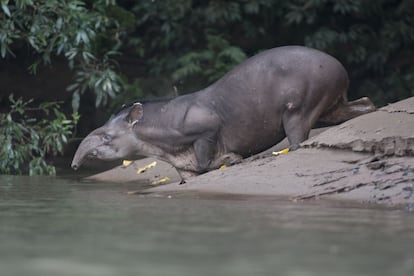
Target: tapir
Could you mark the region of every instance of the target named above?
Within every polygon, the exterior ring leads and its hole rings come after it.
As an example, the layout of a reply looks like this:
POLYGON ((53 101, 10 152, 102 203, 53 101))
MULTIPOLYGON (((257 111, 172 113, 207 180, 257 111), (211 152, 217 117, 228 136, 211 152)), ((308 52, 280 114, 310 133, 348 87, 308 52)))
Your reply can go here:
POLYGON ((311 129, 316 123, 337 124, 357 116, 376 110, 371 101, 366 97, 353 101, 347 101, 347 92, 349 81, 347 71, 337 59, 319 50, 300 46, 283 46, 264 51, 244 61, 214 83, 202 90, 170 99, 136 102, 125 106, 101 127, 91 132, 79 145, 72 162, 72 168, 77 169, 85 159, 113 160, 120 159, 136 159, 143 156, 149 156, 168 162, 176 168, 183 180, 195 175, 219 168, 223 164, 230 165, 238 162, 242 159, 272 147, 287 136, 291 150, 297 149, 303 141, 307 139, 311 129))

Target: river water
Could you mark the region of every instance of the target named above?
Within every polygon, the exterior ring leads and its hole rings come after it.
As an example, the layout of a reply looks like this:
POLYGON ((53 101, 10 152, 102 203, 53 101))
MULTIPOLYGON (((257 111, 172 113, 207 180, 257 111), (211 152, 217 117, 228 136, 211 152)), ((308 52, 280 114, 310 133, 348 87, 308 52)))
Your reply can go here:
POLYGON ((269 198, 250 198, 184 195, 163 196, 163 197, 128 195, 127 191, 137 189, 137 184, 87 183, 72 179, 45 177, 22 177, 0 176, 0 276, 25 275, 38 276, 55 275, 143 275, 176 276, 197 275, 270 275, 305 276, 340 275, 367 276, 414 275, 414 213, 401 210, 392 210, 351 206, 340 206, 321 202, 311 203, 296 203, 269 198))

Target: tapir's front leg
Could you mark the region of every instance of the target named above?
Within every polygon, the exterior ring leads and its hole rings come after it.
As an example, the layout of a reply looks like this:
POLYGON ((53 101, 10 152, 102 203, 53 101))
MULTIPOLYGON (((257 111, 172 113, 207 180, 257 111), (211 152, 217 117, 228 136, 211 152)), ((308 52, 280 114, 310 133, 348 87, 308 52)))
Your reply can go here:
POLYGON ((211 134, 196 140, 193 145, 196 158, 198 164, 197 165, 197 170, 199 173, 203 173, 208 171, 213 160, 216 150, 216 136, 215 134, 211 134))
POLYGON ((196 172, 201 174, 208 171, 215 156, 217 149, 217 137, 221 124, 219 116, 209 109, 198 105, 194 105, 188 110, 183 127, 185 130, 184 134, 188 137, 193 137, 192 147, 193 147, 197 163, 195 167, 196 172))

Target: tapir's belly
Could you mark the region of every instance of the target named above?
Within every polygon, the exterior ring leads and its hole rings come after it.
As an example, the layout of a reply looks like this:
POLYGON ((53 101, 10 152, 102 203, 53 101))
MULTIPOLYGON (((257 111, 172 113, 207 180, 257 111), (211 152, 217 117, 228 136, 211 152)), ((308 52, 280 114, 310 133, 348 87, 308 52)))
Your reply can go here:
POLYGON ((265 150, 276 144, 286 137, 282 122, 281 116, 280 115, 268 120, 254 120, 246 123, 235 121, 225 125, 221 130, 219 136, 219 142, 222 146, 225 153, 230 153, 228 152, 236 153, 244 157, 247 157, 265 150))

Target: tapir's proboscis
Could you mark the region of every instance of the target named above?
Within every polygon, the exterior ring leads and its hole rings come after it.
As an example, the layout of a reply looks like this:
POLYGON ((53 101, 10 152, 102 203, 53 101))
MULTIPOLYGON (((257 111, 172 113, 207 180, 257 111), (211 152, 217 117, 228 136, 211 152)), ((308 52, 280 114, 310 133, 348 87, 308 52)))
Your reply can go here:
POLYGON ((320 51, 302 46, 284 46, 264 51, 237 66, 223 77, 203 90, 169 99, 134 103, 126 106, 116 114, 103 126, 90 133, 81 143, 72 161, 72 168, 76 169, 87 159, 111 160, 134 159, 144 156, 154 157, 167 162, 175 167, 183 179, 219 168, 223 164, 230 165, 238 162, 244 158, 268 149, 287 136, 291 150, 297 149, 300 143, 307 139, 311 129, 316 123, 337 124, 357 116, 376 110, 371 101, 366 97, 353 101, 347 101, 348 74, 340 62, 331 56, 320 51))

